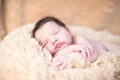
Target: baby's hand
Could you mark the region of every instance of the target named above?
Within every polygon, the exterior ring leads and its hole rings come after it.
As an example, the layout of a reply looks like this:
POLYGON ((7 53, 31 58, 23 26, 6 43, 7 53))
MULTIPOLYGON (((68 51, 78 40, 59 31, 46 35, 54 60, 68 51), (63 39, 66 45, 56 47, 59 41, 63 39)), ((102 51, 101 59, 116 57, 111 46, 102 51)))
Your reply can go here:
POLYGON ((91 58, 91 56, 92 56, 94 52, 92 46, 87 44, 83 44, 81 45, 80 45, 74 49, 75 52, 79 52, 82 53, 83 58, 88 59, 86 58, 91 58))
POLYGON ((55 56, 53 59, 52 64, 53 67, 59 69, 57 70, 62 70, 63 69, 67 66, 67 62, 64 56, 62 55, 57 55, 59 56, 55 56))
POLYGON ((97 56, 94 56, 96 54, 92 46, 89 44, 76 45, 76 47, 74 48, 74 52, 80 52, 85 60, 87 61, 94 62, 96 59, 97 56), (95 58, 94 60, 93 58, 95 58), (93 57, 94 56, 94 57, 93 57))
POLYGON ((72 52, 77 52, 79 54, 80 53, 85 61, 94 62, 97 58, 97 54, 93 46, 88 43, 84 44, 77 44, 71 45, 63 49, 56 53, 57 55, 62 54, 66 54, 67 55, 72 52))

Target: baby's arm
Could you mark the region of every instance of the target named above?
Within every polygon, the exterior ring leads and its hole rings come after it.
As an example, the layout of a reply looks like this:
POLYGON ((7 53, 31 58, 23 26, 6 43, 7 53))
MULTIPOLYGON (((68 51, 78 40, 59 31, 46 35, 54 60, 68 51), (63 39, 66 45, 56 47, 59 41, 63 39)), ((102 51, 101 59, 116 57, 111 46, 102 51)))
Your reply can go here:
POLYGON ((92 46, 91 46, 87 44, 82 44, 84 45, 71 45, 63 49, 56 53, 56 54, 53 59, 52 63, 54 66, 59 68, 60 69, 64 69, 67 65, 68 63, 72 62, 72 60, 78 59, 82 59, 82 57, 85 61, 94 62, 96 59, 96 55, 94 54, 93 56, 94 50, 93 52, 92 46))
POLYGON ((109 42, 102 41, 102 43, 108 52, 109 51, 120 50, 120 45, 111 43, 109 42))
POLYGON ((92 46, 88 44, 74 44, 72 45, 71 45, 65 48, 58 51, 55 55, 56 56, 57 55, 64 54, 68 54, 72 52, 79 52, 77 53, 82 54, 83 58, 89 58, 94 54, 94 50, 92 46))
POLYGON ((86 37, 78 35, 76 35, 75 34, 74 39, 75 44, 87 44, 91 46, 92 46, 94 53, 95 54, 99 55, 97 54, 100 53, 102 51, 108 51, 106 46, 101 42, 103 41, 95 40, 91 40, 86 37))
POLYGON ((87 38, 85 36, 79 35, 73 35, 73 40, 75 44, 87 44, 92 42, 87 38))

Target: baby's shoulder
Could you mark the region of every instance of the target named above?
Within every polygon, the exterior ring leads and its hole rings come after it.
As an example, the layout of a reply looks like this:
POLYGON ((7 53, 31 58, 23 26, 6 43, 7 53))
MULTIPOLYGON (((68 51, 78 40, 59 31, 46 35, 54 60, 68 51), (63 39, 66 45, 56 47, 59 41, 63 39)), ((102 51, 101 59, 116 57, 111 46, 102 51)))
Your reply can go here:
POLYGON ((80 44, 86 42, 90 41, 89 40, 86 36, 80 35, 73 35, 73 43, 76 44, 80 44))

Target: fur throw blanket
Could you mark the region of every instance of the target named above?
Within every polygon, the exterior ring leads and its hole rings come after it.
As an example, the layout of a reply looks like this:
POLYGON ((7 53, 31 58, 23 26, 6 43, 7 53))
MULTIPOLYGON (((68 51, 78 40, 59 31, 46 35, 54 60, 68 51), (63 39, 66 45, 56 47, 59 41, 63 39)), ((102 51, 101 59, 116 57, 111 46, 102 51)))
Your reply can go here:
MULTIPOLYGON (((60 71, 52 68, 51 65, 52 58, 49 52, 45 49, 42 52, 41 47, 41 46, 35 39, 31 37, 32 30, 34 26, 34 24, 28 24, 15 30, 8 34, 0 43, 0 80, 120 80, 120 50, 115 51, 111 52, 101 52, 96 62, 92 63, 84 63, 84 61, 82 59, 78 60, 74 60, 74 64, 69 64, 66 69, 60 71), (73 68, 70 66, 72 65, 76 66, 73 68)), ((106 31, 95 31, 88 28, 77 26, 69 26, 74 34, 80 34, 85 36, 91 39, 98 40, 108 41, 114 43, 120 44, 120 36, 114 35, 106 31)))

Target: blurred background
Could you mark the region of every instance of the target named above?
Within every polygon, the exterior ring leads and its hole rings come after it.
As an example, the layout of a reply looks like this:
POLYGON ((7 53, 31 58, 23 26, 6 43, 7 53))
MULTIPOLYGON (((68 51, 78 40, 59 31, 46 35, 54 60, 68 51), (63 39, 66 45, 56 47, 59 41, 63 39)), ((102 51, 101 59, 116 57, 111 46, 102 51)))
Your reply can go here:
POLYGON ((16 28, 29 23, 34 23, 38 21, 41 18, 48 15, 57 17, 65 23, 69 25, 74 25, 83 26, 91 28, 95 30, 106 30, 114 34, 120 35, 120 0, 0 0, 0 40, 4 39, 3 38, 3 37, 16 28))

